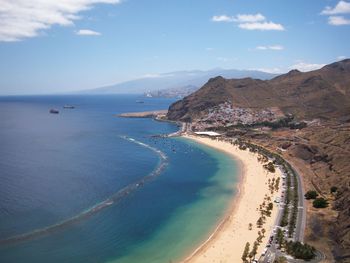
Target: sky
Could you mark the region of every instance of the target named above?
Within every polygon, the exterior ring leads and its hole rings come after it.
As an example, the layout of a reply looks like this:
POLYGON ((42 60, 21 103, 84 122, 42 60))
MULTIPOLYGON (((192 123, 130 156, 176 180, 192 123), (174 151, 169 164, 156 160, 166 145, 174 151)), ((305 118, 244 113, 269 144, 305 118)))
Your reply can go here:
POLYGON ((0 94, 38 94, 61 93, 100 87, 142 77, 155 77, 157 74, 181 70, 207 70, 215 68, 236 69, 253 69, 276 73, 283 73, 295 68, 303 71, 307 71, 319 68, 326 64, 350 57, 350 0, 345 0, 175 0, 0 0, 0 94))

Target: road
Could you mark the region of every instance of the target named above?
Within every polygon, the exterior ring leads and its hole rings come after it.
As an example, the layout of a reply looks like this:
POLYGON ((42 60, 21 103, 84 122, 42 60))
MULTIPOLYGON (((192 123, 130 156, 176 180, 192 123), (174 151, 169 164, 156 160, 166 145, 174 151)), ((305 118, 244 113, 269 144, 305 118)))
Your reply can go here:
MULTIPOLYGON (((302 179, 299 173, 290 164, 290 166, 297 177, 298 183, 298 212, 295 231, 294 230, 293 240, 295 241, 304 242, 304 236, 306 224, 306 204, 304 196, 304 188, 302 179)), ((306 262, 302 260, 297 260, 286 254, 281 252, 275 245, 275 241, 274 239, 271 245, 266 252, 265 256, 259 258, 258 262, 262 262, 266 263, 271 262, 276 258, 283 256, 287 258, 288 262, 306 262)), ((316 255, 314 259, 307 262, 312 263, 316 263, 320 262, 326 258, 324 254, 320 251, 316 251, 316 255)), ((284 202, 284 199, 281 198, 281 202, 279 206, 279 211, 275 221, 275 227, 279 227, 280 218, 281 220, 283 209, 282 211, 281 206, 284 202)), ((293 184, 293 175, 292 177, 292 186, 293 184)))
MULTIPOLYGON (((295 231, 293 236, 293 240, 303 242, 304 238, 305 229, 306 221, 306 209, 302 179, 297 171, 293 168, 292 168, 297 177, 298 183, 298 213, 295 231)), ((289 256, 282 252, 277 248, 275 242, 275 238, 272 243, 270 248, 266 252, 265 256, 261 257, 258 262, 266 263, 273 262, 277 258, 283 256, 287 258, 288 262, 297 263, 306 262, 304 261, 295 259, 289 256)), ((317 263, 326 258, 323 253, 319 251, 316 251, 316 256, 313 260, 307 262, 313 263, 317 263)), ((282 200, 279 206, 279 210, 278 214, 276 218, 275 224, 276 228, 279 224, 283 211, 283 206, 284 200, 282 200)), ((293 177, 292 179, 292 186, 293 184, 293 177)))
POLYGON ((306 205, 304 196, 303 183, 302 179, 298 172, 292 167, 292 168, 294 172, 297 176, 298 184, 298 213, 294 238, 294 241, 298 241, 302 242, 304 241, 304 237, 306 222, 306 205))
MULTIPOLYGON (((259 260, 259 262, 267 263, 272 262, 275 260, 276 256, 280 256, 281 253, 280 253, 275 245, 275 240, 274 238, 271 245, 266 252, 265 256, 261 257, 259 260)), ((276 205, 278 205, 278 213, 276 217, 274 225, 274 230, 278 226, 280 222, 282 217, 285 199, 286 193, 286 191, 283 192, 285 192, 283 196, 285 196, 283 198, 281 197, 280 203, 276 205)), ((274 232, 271 236, 275 235, 275 233, 274 232)), ((283 180, 284 183, 287 181, 283 180)), ((282 172, 284 171, 280 168, 282 172)))

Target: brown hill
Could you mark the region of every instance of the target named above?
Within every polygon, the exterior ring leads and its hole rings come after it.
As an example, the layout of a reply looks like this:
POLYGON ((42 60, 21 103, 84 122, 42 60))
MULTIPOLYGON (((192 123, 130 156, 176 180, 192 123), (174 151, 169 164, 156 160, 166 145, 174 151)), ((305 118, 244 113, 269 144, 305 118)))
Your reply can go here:
POLYGON ((235 107, 259 109, 271 107, 277 107, 285 113, 291 113, 300 119, 308 119, 317 118, 326 119, 341 118, 350 114, 350 59, 346 59, 326 66, 318 70, 304 73, 294 70, 270 80, 261 80, 248 78, 240 79, 225 79, 220 76, 209 80, 201 89, 179 101, 171 105, 169 109, 168 118, 172 120, 183 120, 190 121, 206 114, 208 109, 225 102, 230 102, 235 107))

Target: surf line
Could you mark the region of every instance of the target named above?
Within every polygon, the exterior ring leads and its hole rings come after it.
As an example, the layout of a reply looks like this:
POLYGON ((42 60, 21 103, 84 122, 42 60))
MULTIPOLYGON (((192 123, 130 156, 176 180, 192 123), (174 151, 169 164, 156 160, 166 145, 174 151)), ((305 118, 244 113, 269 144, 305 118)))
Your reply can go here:
POLYGON ((139 180, 126 186, 105 200, 82 212, 77 215, 52 225, 42 228, 31 231, 23 234, 17 235, 0 240, 0 245, 5 245, 17 243, 26 241, 45 236, 53 233, 86 219, 118 202, 125 197, 143 186, 155 178, 159 176, 168 164, 168 159, 165 153, 149 145, 126 136, 119 136, 122 138, 146 148, 156 153, 159 157, 160 161, 157 167, 149 174, 143 177, 139 180))

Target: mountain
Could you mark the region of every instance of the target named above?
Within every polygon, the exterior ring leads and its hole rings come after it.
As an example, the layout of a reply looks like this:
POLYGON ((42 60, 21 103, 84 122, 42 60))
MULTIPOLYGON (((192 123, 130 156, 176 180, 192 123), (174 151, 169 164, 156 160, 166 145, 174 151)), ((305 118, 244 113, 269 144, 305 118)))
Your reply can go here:
POLYGON ((233 107, 250 108, 260 110, 266 108, 276 107, 285 114, 293 114, 300 119, 306 118, 307 119, 318 118, 327 119, 336 117, 340 118, 349 114, 350 106, 350 60, 348 59, 325 66, 318 70, 304 73, 294 70, 269 80, 264 80, 252 78, 234 79, 226 79, 221 76, 212 78, 199 90, 172 105, 169 109, 168 118, 174 120, 191 120, 207 114, 206 110, 228 101, 233 107))
POLYGON ((324 253, 329 262, 350 263, 350 258, 350 119, 350 58, 327 65, 318 70, 304 73, 294 70, 269 80, 262 80, 249 78, 237 79, 226 79, 222 77, 216 77, 209 80, 202 88, 181 100, 174 103, 169 107, 167 118, 172 120, 189 122, 186 126, 193 130, 210 130, 217 131, 229 137, 237 137, 278 153, 285 159, 298 171, 302 178, 305 191, 311 190, 315 191, 329 202, 329 207, 321 209, 314 208, 311 201, 307 201, 307 216, 305 234, 305 241, 324 253))
POLYGON ((185 89, 189 86, 201 87, 208 79, 218 75, 221 75, 227 78, 236 78, 249 77, 265 79, 270 79, 276 76, 276 75, 259 71, 247 70, 238 70, 222 69, 218 68, 213 70, 205 71, 196 70, 188 71, 180 71, 160 74, 158 75, 151 75, 141 78, 109 86, 83 91, 83 93, 96 94, 143 94, 143 93, 169 89, 185 89))
POLYGON ((185 85, 187 86, 183 86, 174 88, 163 89, 154 91, 150 91, 145 93, 145 96, 149 97, 168 98, 182 98, 188 96, 200 88, 198 86, 190 85, 185 85))

